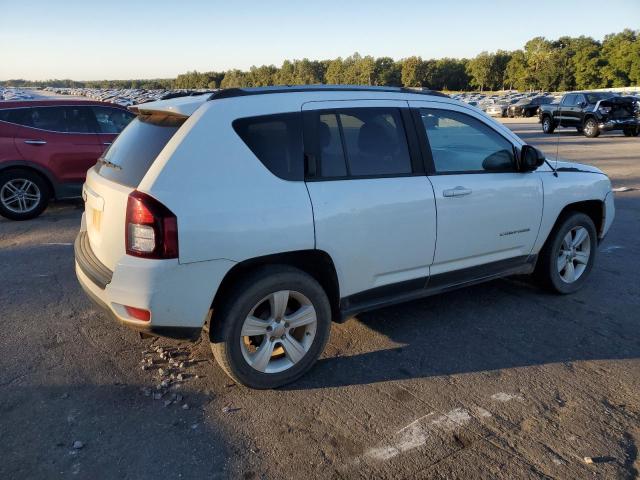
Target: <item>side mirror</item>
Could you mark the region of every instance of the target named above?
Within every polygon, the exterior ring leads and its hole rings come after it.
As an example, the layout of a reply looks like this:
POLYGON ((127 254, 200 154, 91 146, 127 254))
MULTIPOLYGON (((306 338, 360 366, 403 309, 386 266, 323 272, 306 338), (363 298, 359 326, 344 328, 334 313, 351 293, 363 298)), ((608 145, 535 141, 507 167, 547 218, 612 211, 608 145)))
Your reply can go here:
POLYGON ((580 107, 583 108, 585 108, 587 106, 587 102, 583 101, 580 103, 580 107))
POLYGON ((526 172, 533 171, 543 164, 545 160, 544 154, 539 150, 529 145, 524 145, 520 152, 520 172, 526 172))

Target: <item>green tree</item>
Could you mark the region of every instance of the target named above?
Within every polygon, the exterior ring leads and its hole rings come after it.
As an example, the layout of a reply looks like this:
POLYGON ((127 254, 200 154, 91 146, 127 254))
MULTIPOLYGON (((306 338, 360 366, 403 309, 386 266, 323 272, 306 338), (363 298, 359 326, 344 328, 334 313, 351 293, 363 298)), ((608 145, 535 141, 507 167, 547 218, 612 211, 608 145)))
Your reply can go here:
POLYGON ((403 59, 401 65, 401 77, 402 85, 406 87, 419 87, 423 86, 424 77, 423 64, 422 58, 414 56, 403 59))
POLYGON ((479 87, 481 92, 486 87, 491 85, 492 78, 494 78, 494 55, 487 52, 483 51, 474 58, 470 60, 467 66, 467 71, 471 79, 471 84, 479 87))

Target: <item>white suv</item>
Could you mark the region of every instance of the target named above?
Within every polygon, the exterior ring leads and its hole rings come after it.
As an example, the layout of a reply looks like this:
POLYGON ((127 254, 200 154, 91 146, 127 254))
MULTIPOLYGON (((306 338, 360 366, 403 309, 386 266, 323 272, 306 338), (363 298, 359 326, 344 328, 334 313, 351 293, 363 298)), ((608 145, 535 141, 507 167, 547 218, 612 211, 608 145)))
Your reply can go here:
POLYGON ((86 207, 75 248, 77 277, 89 296, 120 322, 139 331, 177 338, 197 338, 207 321, 214 356, 225 371, 236 381, 255 388, 270 388, 292 381, 309 369, 324 349, 331 323, 364 311, 507 275, 534 273, 549 287, 559 293, 572 293, 584 284, 594 263, 597 247, 614 219, 614 206, 610 181, 598 168, 577 164, 547 164, 541 153, 480 111, 441 94, 393 88, 311 86, 223 90, 214 94, 144 104, 133 109, 137 116, 88 174, 83 191, 86 207))

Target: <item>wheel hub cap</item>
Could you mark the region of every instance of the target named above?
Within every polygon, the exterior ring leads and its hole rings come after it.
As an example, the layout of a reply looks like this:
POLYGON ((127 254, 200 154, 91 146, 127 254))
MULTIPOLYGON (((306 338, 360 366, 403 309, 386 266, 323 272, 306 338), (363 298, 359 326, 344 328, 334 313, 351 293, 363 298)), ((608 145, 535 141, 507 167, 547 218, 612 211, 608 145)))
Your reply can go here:
POLYGON ((250 311, 243 323, 240 334, 240 345, 243 356, 248 365, 260 372, 267 373, 276 373, 284 371, 292 367, 304 358, 311 347, 315 336, 317 324, 317 317, 315 309, 310 300, 300 292, 285 290, 275 292, 260 300, 250 311))

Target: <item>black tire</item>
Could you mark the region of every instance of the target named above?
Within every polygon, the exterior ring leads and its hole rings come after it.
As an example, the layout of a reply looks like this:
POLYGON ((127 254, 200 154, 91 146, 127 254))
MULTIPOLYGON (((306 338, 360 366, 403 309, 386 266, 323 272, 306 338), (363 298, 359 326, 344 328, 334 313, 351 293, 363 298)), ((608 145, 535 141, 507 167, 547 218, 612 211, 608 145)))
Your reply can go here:
POLYGON ((589 138, 594 138, 598 137, 600 133, 597 122, 593 117, 589 117, 584 123, 583 130, 584 135, 589 138))
POLYGON ((624 136, 629 137, 637 137, 640 133, 640 127, 630 127, 628 128, 624 128, 623 131, 624 136))
POLYGON ((530 110, 525 110, 523 116, 528 118, 532 116, 533 114, 534 113, 530 110))
POLYGON ((12 169, 0 173, 0 215, 6 218, 19 221, 32 219, 38 216, 44 211, 48 204, 51 193, 48 183, 42 176, 35 172, 29 170, 19 169, 12 169), (13 198, 11 195, 11 188, 22 181, 29 182, 29 187, 26 193, 31 195, 37 194, 40 198, 31 205, 14 201, 9 200, 13 198))
MULTIPOLYGON (((220 366, 234 381, 251 388, 262 389, 276 388, 296 380, 311 368, 323 351, 329 336, 331 321, 331 308, 326 293, 315 279, 301 270, 286 266, 268 266, 255 271, 232 287, 225 300, 213 315, 210 330, 210 338, 213 355, 220 366), (245 358, 242 343, 246 337, 241 336, 243 324, 254 307, 271 294, 282 290, 288 290, 301 294, 308 299, 315 310, 317 320, 314 337, 307 351, 301 359, 285 370, 277 373, 266 373, 253 368, 245 358)), ((266 336, 261 339, 262 343, 269 341, 266 336)))
POLYGON ((551 134, 554 132, 555 128, 553 121, 550 116, 546 115, 542 117, 542 127, 543 133, 547 134, 551 134))
POLYGON ((597 235, 595 226, 591 218, 584 213, 576 212, 568 212, 561 217, 550 234, 539 256, 534 275, 543 286, 553 292, 560 294, 570 294, 580 289, 586 282, 595 260, 597 248, 597 235), (590 254, 584 270, 575 281, 568 283, 563 279, 558 269, 558 263, 564 238, 572 230, 581 226, 588 232, 590 244, 590 254))
POLYGON ((584 129, 582 128, 584 127, 576 127, 576 131, 580 134, 583 134, 584 129))

